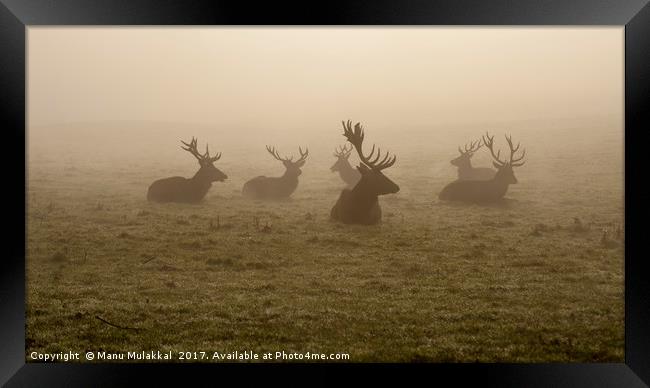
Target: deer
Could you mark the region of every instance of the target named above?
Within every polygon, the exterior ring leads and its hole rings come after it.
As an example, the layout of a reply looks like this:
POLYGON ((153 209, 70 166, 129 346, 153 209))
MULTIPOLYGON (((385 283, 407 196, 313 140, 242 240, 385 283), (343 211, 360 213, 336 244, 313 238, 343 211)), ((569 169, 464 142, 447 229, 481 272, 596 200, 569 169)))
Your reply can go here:
POLYGON ((284 174, 280 177, 274 177, 258 176, 246 182, 243 187, 242 192, 243 196, 252 199, 263 199, 276 200, 288 198, 296 189, 298 185, 298 178, 302 172, 300 169, 305 163, 309 153, 308 148, 304 152, 300 146, 299 149, 300 157, 295 161, 293 161, 293 155, 289 158, 282 158, 274 147, 267 146, 266 149, 275 159, 282 162, 286 170, 284 174))
POLYGON ((380 223, 382 215, 377 196, 398 193, 400 188, 381 172, 394 165, 396 161, 396 155, 391 158, 388 152, 380 161, 381 149, 377 148, 377 155, 373 158, 376 149, 374 144, 369 155, 365 156, 362 150, 362 146, 364 138, 364 130, 360 123, 356 123, 353 131, 351 127, 352 123, 349 119, 347 123, 342 121, 345 138, 354 146, 361 162, 357 168, 361 176, 359 182, 351 189, 347 188, 343 189, 337 201, 331 210, 330 219, 347 224, 373 225, 380 223))
POLYGON ((451 164, 458 167, 458 180, 488 180, 493 178, 496 172, 494 169, 485 167, 477 168, 473 167, 471 163, 471 159, 475 152, 479 150, 482 146, 480 138, 479 140, 470 143, 469 148, 467 144, 465 144, 463 152, 459 145, 458 150, 461 155, 449 161, 451 164))
POLYGON ((349 158, 352 151, 352 145, 349 149, 346 144, 345 146, 339 146, 334 152, 334 156, 338 159, 330 169, 331 172, 338 172, 340 177, 350 188, 355 186, 361 178, 361 175, 359 171, 350 165, 349 158))
POLYGON ((495 153, 493 148, 494 142, 494 136, 490 137, 488 133, 483 137, 483 141, 486 147, 490 150, 493 159, 493 164, 497 171, 494 177, 489 180, 457 180, 447 185, 439 194, 439 199, 444 200, 477 203, 483 203, 496 202, 502 199, 506 193, 510 184, 518 184, 512 168, 521 166, 526 162, 522 161, 525 155, 525 148, 519 157, 515 157, 515 153, 520 149, 520 142, 514 148, 511 136, 505 136, 510 149, 510 158, 506 161, 500 160, 500 150, 495 153))
POLYGON ((221 152, 211 157, 207 143, 205 154, 200 154, 197 148, 197 140, 193 137, 189 144, 181 140, 183 150, 187 151, 193 155, 198 161, 200 168, 192 178, 186 178, 178 176, 171 177, 158 180, 152 183, 149 188, 147 194, 147 200, 156 202, 198 203, 203 199, 214 182, 223 182, 228 176, 214 166, 214 162, 218 161, 221 157, 221 152))

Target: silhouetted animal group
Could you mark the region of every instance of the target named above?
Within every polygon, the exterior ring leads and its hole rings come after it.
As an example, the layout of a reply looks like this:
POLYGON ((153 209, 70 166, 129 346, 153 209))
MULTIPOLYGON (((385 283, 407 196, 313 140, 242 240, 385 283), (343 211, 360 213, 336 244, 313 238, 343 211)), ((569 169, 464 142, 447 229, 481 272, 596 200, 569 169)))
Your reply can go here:
MULTIPOLYGON (((381 172, 395 164, 396 156, 390 156, 387 152, 382 159, 380 147, 376 149, 374 143, 369 154, 364 156, 362 148, 365 133, 359 122, 352 127, 352 121, 342 122, 343 134, 351 146, 340 147, 335 151, 336 163, 329 169, 333 172, 338 172, 341 178, 348 186, 342 191, 330 214, 332 220, 350 224, 378 224, 381 220, 381 209, 377 200, 380 195, 396 193, 401 189, 381 172), (354 148, 361 162, 356 169, 351 166, 348 160, 354 148)), ((480 139, 467 145, 463 149, 458 148, 460 156, 452 160, 451 164, 458 167, 458 179, 445 186, 439 195, 439 199, 444 200, 474 203, 486 203, 498 201, 503 198, 510 184, 518 183, 512 169, 524 164, 525 149, 520 156, 514 157, 521 145, 514 146, 510 136, 505 136, 510 149, 510 157, 506 160, 501 159, 500 150, 494 153, 494 137, 487 134, 480 139), (471 163, 471 157, 483 146, 490 150, 496 170, 489 168, 474 168, 471 163)), ((197 158, 200 168, 192 178, 174 177, 157 180, 148 189, 147 197, 148 201, 163 202, 195 203, 202 200, 207 193, 213 182, 224 181, 228 176, 214 166, 214 162, 220 159, 221 153, 211 158, 207 144, 205 154, 200 154, 197 148, 197 140, 193 138, 190 143, 183 142, 182 148, 197 158)), ((267 151, 277 160, 282 162, 286 169, 284 175, 277 177, 258 176, 246 182, 241 193, 247 198, 262 200, 277 200, 287 198, 296 190, 301 172, 300 168, 304 165, 309 154, 308 149, 299 148, 300 157, 294 161, 292 157, 281 157, 275 148, 267 146, 267 151)))

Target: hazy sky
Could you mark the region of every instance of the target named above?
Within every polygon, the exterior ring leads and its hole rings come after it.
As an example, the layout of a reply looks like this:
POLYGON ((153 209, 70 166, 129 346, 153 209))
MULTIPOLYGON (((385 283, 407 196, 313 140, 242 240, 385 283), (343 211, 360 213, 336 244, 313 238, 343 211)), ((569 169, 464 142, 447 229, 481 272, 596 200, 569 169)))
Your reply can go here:
POLYGON ((33 126, 82 121, 144 120, 234 125, 242 127, 306 128, 317 123, 336 123, 345 118, 390 126, 605 116, 623 117, 623 55, 624 31, 622 27, 592 28, 446 28, 433 27, 385 28, 122 28, 69 28, 29 27, 28 35, 28 121, 33 126))

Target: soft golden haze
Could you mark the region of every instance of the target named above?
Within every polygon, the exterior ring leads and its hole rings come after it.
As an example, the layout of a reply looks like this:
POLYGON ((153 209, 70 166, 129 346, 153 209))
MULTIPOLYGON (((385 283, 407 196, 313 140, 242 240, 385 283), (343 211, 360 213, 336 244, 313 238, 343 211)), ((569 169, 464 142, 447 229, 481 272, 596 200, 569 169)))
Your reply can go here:
POLYGON ((623 117, 623 47, 624 31, 622 27, 586 28, 494 28, 386 27, 185 28, 115 27, 111 28, 29 27, 28 32, 28 117, 30 126, 86 121, 126 120, 199 123, 253 128, 306 130, 318 123, 334 124, 345 118, 360 118, 374 128, 397 128, 401 126, 603 116, 623 117))
POLYGON ((242 351, 347 354, 351 362, 410 362, 619 363, 625 361, 625 241, 623 81, 624 28, 573 28, 303 27, 281 28, 59 28, 31 27, 28 31, 28 107, 26 193, 26 353, 55 354, 69 348, 122 353, 141 350, 185 352, 242 351), (334 166, 349 152, 349 166, 334 166), (472 153, 461 164, 459 148, 472 153))

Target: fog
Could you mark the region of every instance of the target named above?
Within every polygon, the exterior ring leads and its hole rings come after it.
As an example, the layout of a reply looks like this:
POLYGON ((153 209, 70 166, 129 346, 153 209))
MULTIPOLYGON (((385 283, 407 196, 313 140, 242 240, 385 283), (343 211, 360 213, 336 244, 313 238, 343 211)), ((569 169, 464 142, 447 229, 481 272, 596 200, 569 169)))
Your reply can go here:
MULTIPOLYGON (((545 159, 573 155, 593 156, 592 149, 608 148, 612 159, 598 161, 622 176, 623 104, 623 29, 619 27, 591 28, 395 28, 302 28, 153 28, 149 27, 77 28, 29 27, 28 32, 28 156, 31 163, 43 158, 72 165, 105 162, 107 167, 138 161, 147 172, 154 164, 160 174, 193 175, 196 164, 190 155, 180 150, 180 140, 198 136, 201 150, 208 141, 213 151, 224 152, 220 163, 238 185, 250 176, 237 175, 239 166, 263 174, 279 174, 284 170, 265 152, 264 145, 275 145, 283 155, 296 154, 298 145, 311 149, 304 180, 330 166, 334 147, 343 143, 341 120, 362 121, 367 131, 366 141, 398 154, 398 162, 390 174, 406 169, 419 169, 422 176, 453 177, 455 171, 447 162, 456 155, 456 148, 488 130, 497 135, 500 148, 505 146, 502 135, 509 132, 528 149, 528 168, 539 166, 539 173, 547 173, 545 159)), ((490 165, 490 158, 483 154, 476 156, 476 164, 490 165)))
MULTIPOLYGON (((282 350, 317 353, 349 352, 354 362, 623 362, 624 356, 624 212, 623 28, 119 28, 69 28, 29 27, 27 55, 27 155, 26 352, 55 353, 63 349, 109 349, 118 353, 140 349, 274 352, 282 350), (331 211, 346 184, 331 170, 334 148, 344 143, 342 119, 364 124, 366 154, 374 144, 398 157, 396 164, 382 171, 401 190, 380 196, 381 224, 348 225, 331 221, 331 211), (459 175, 450 162, 465 143, 478 139, 487 131, 494 135, 495 147, 507 158, 506 133, 526 151, 525 164, 513 169, 517 182, 509 185, 502 201, 484 206, 440 200, 438 194, 459 175), (148 202, 148 188, 156 180, 172 176, 192 177, 200 167, 194 156, 180 148, 195 135, 199 149, 223 154, 215 164, 229 179, 215 182, 199 204, 148 202), (267 153, 265 145, 276 146, 281 155, 297 155, 299 145, 310 150, 296 189, 286 201, 256 201, 242 196, 244 182, 259 175, 280 176, 285 168, 267 153)), ((492 167, 490 152, 483 147, 471 159, 475 167, 492 167)), ((352 153, 350 163, 358 165, 359 158, 352 153)))
POLYGON ((307 131, 321 124, 349 117, 363 119, 374 127, 392 129, 422 125, 459 123, 621 115, 623 106, 623 29, 619 27, 603 28, 209 28, 65 28, 31 27, 28 31, 28 67, 29 123, 33 126, 84 121, 129 120, 198 123, 260 130, 292 130, 307 131))

